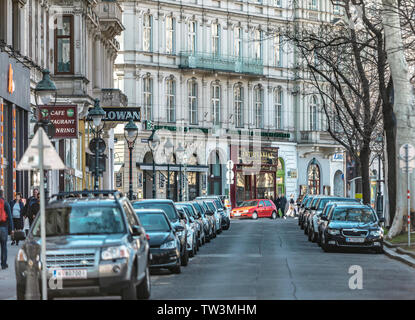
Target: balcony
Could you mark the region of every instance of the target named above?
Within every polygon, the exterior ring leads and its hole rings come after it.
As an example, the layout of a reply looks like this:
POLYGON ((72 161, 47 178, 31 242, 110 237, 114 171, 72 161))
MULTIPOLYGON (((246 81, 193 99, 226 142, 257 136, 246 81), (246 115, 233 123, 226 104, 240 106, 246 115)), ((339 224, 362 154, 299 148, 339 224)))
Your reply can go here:
POLYGON ((95 10, 99 18, 100 24, 102 28, 103 35, 109 39, 115 38, 114 37, 121 34, 121 32, 125 30, 124 26, 122 24, 122 11, 121 7, 117 1, 105 0, 98 3, 95 10))
POLYGON ((300 131, 300 143, 319 144, 335 144, 338 143, 334 141, 329 133, 325 131, 300 131))
POLYGON ((240 73, 260 75, 264 74, 263 73, 263 62, 259 59, 243 58, 235 56, 217 55, 212 53, 198 52, 180 52, 180 68, 199 69, 222 71, 240 73))

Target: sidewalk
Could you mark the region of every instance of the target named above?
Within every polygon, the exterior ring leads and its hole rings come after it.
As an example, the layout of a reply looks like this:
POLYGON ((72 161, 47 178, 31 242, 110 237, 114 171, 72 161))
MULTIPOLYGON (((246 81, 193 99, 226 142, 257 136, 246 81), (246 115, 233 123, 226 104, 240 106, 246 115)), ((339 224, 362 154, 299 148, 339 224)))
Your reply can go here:
POLYGON ((386 255, 391 258, 402 262, 412 267, 415 267, 415 253, 405 250, 401 248, 397 245, 384 240, 384 247, 385 255, 386 255))
POLYGON ((14 262, 16 256, 19 248, 23 243, 23 241, 19 243, 19 247, 15 245, 11 246, 11 241, 9 236, 8 245, 8 257, 7 262, 9 266, 6 270, 0 269, 0 300, 16 300, 16 286, 14 262))

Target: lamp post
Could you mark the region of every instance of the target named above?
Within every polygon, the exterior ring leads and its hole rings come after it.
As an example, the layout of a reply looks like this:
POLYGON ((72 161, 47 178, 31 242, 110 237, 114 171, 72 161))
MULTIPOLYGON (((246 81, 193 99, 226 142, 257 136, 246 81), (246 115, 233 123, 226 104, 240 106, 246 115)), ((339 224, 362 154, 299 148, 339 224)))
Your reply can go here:
POLYGON ((166 155, 167 165, 167 170, 168 168, 167 175, 167 199, 170 199, 170 161, 174 146, 173 145, 170 139, 168 139, 165 144, 164 147, 164 151, 166 155))
POLYGON ((130 118, 128 123, 125 125, 124 132, 124 136, 128 146, 129 152, 129 164, 130 162, 129 171, 129 191, 128 196, 129 200, 133 200, 133 181, 132 177, 133 173, 132 167, 133 165, 132 158, 132 154, 134 147, 135 142, 138 136, 138 128, 136 124, 134 122, 132 118, 130 118))
POLYGON ((179 189, 180 201, 183 201, 182 186, 182 173, 181 169, 182 163, 184 156, 185 150, 182 146, 180 142, 179 145, 178 149, 177 147, 176 153, 178 157, 179 163, 179 189))
POLYGON ((92 131, 94 135, 95 146, 94 150, 95 154, 95 158, 94 181, 94 190, 98 192, 99 186, 99 165, 100 145, 102 148, 100 136, 104 126, 101 126, 102 121, 106 114, 104 110, 100 107, 100 103, 99 99, 95 99, 94 103, 94 107, 88 112, 88 117, 92 118, 93 124, 92 131))
POLYGON ((148 140, 148 145, 152 152, 153 164, 153 177, 152 192, 152 196, 154 200, 156 197, 156 180, 155 163, 155 159, 154 154, 160 142, 160 139, 156 133, 156 131, 153 127, 152 132, 152 133, 148 140))
POLYGON ((382 159, 383 143, 383 137, 384 136, 380 135, 376 138, 376 141, 382 146, 381 150, 382 151, 378 153, 378 172, 377 189, 376 208, 377 214, 379 218, 383 217, 383 197, 381 191, 381 163, 382 159))
MULTIPOLYGON (((35 94, 35 101, 37 109, 37 114, 38 116, 37 121, 34 127, 34 134, 40 126, 44 129, 49 139, 52 139, 55 134, 55 127, 50 120, 50 115, 48 112, 42 113, 41 106, 55 106, 57 98, 57 89, 55 84, 50 78, 50 74, 49 70, 45 69, 41 72, 43 73, 42 80, 38 82, 34 90, 35 94)), ((47 171, 43 172, 40 172, 40 181, 44 184, 45 195, 44 193, 45 200, 48 199, 48 192, 49 188, 47 186, 48 182, 47 171)))

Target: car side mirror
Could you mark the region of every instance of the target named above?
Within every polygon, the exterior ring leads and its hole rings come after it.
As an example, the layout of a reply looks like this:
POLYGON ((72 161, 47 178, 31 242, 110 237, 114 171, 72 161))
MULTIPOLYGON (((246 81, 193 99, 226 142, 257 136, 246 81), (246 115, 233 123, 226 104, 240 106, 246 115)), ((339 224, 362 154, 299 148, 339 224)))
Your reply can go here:
POLYGON ((132 226, 132 235, 135 236, 140 236, 145 233, 145 231, 143 227, 139 226, 132 226))
POLYGON ((178 225, 174 227, 174 230, 177 232, 185 231, 183 230, 185 229, 182 225, 178 225))

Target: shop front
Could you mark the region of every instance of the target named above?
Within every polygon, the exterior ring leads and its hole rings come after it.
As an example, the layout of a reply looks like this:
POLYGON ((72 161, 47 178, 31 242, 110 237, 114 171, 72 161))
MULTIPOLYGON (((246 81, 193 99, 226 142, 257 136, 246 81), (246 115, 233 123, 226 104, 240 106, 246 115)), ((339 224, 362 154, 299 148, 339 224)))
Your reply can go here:
POLYGON ((245 147, 231 146, 231 159, 235 162, 234 171, 234 183, 231 187, 231 199, 232 207, 238 206, 242 201, 252 199, 262 198, 275 199, 278 193, 277 189, 278 155, 278 148, 264 147, 258 150, 245 147))
POLYGON ((12 57, 6 53, 0 52, 0 84, 0 189, 4 190, 6 200, 10 200, 14 197, 16 192, 22 192, 24 197, 27 198, 29 193, 29 177, 27 172, 17 171, 17 165, 28 145, 29 127, 28 114, 30 111, 30 70, 12 57))

